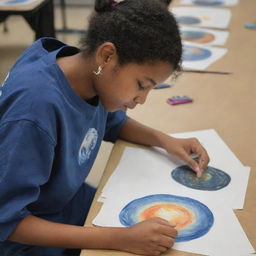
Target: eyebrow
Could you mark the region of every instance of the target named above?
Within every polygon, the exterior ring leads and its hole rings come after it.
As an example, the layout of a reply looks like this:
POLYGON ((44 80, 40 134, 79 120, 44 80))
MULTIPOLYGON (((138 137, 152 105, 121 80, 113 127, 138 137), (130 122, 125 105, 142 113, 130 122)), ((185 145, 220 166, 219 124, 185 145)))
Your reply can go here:
POLYGON ((157 84, 152 78, 146 77, 144 78, 149 81, 153 86, 153 87, 157 84))

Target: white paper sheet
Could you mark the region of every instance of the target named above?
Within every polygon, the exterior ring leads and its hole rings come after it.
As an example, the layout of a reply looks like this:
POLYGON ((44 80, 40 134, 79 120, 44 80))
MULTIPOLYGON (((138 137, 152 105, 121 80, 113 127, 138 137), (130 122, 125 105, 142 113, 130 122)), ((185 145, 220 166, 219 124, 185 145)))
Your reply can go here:
MULTIPOLYGON (((214 216, 214 222, 209 232, 202 236, 196 239, 184 242, 176 242, 173 248, 178 250, 206 255, 219 256, 225 256, 229 255, 236 256, 248 255, 255 252, 243 230, 231 209, 226 208, 225 204, 219 204, 216 202, 211 202, 211 205, 208 200, 200 200, 200 202, 208 206, 208 207, 212 212, 214 216)), ((113 226, 120 227, 124 226, 120 223, 119 214, 128 202, 146 195, 152 195, 150 187, 148 188, 146 193, 137 192, 131 187, 129 195, 124 191, 118 191, 113 198, 109 198, 106 200, 99 213, 93 221, 93 224, 99 226, 113 226)), ((164 189, 160 191, 165 193, 164 189)))
POLYGON ((187 187, 174 180, 171 176, 171 171, 184 163, 176 163, 168 159, 164 154, 160 156, 155 152, 141 149, 127 148, 124 153, 124 157, 111 178, 104 188, 101 197, 106 198, 112 197, 121 190, 125 193, 129 193, 131 186, 134 190, 143 192, 145 187, 150 187, 152 192, 156 193, 160 191, 160 189, 165 189, 165 193, 176 194, 183 196, 195 196, 201 199, 208 199, 214 201, 223 201, 228 206, 233 209, 242 209, 243 207, 249 174, 249 168, 244 167, 233 164, 221 163, 217 166, 211 163, 217 162, 213 160, 210 163, 211 166, 224 171, 231 177, 230 183, 224 188, 214 191, 199 190, 187 187), (137 158, 135 159, 134 154, 137 158))
POLYGON ((233 6, 238 4, 239 2, 239 0, 180 0, 180 4, 189 5, 206 6, 217 6, 215 7, 222 6, 233 6))
POLYGON ((177 20, 180 25, 186 25, 200 27, 224 28, 227 28, 229 24, 231 17, 231 11, 227 9, 220 8, 206 7, 177 7, 169 9, 173 13, 177 20))
POLYGON ((242 209, 249 177, 250 168, 243 165, 218 135, 214 130, 205 130, 185 133, 173 134, 174 137, 183 138, 196 137, 204 146, 207 150, 211 160, 209 165, 225 172, 231 177, 230 183, 225 187, 219 190, 213 191, 198 190, 187 187, 173 180, 171 176, 171 171, 177 167, 186 163, 173 158, 160 149, 154 149, 126 148, 122 156, 121 161, 103 189, 100 200, 110 197, 120 190, 129 193, 131 185, 137 191, 143 191, 144 187, 150 187, 156 194, 159 188, 166 188, 166 193, 177 194, 187 196, 193 195, 203 199, 207 198, 216 201, 225 201, 225 204, 234 209, 242 209))
POLYGON ((214 47, 207 46, 203 46, 199 44, 193 44, 185 42, 183 42, 183 53, 182 57, 183 61, 182 62, 182 66, 185 68, 200 70, 204 70, 205 69, 216 61, 220 59, 222 57, 227 53, 227 49, 214 47))
POLYGON ((159 148, 150 149, 132 148, 126 147, 119 164, 104 188, 99 199, 104 202, 103 206, 93 222, 94 225, 103 226, 122 226, 119 215, 123 208, 132 201, 136 199, 151 195, 157 195, 161 194, 178 196, 184 198, 190 198, 204 204, 212 213, 214 217, 213 225, 208 233, 198 238, 184 242, 176 242, 174 249, 195 253, 218 256, 234 255, 235 256, 248 255, 254 251, 243 230, 231 209, 232 208, 239 209, 243 208, 244 199, 249 175, 249 167, 244 166, 214 130, 204 130, 191 132, 172 134, 173 137, 182 138, 196 137, 203 145, 207 150, 211 160, 209 164, 224 171, 231 176, 231 182, 225 187, 219 190, 213 191, 208 191, 192 189, 178 183, 171 178, 171 173, 172 169, 184 164, 182 161, 175 159, 159 148))
POLYGON ((186 26, 180 26, 180 30, 182 37, 182 41, 193 43, 205 45, 223 45, 225 44, 228 37, 229 33, 228 31, 224 31, 209 29, 202 28, 198 28, 186 26))

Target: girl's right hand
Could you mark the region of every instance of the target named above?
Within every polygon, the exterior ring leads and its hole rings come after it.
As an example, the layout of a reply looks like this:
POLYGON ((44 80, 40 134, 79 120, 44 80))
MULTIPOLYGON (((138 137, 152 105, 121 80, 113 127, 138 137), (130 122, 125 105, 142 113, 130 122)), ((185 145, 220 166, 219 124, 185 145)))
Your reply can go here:
POLYGON ((121 250, 126 251, 137 254, 144 255, 159 255, 171 248, 174 244, 175 239, 177 235, 177 231, 174 229, 175 225, 171 225, 168 221, 160 218, 153 218, 141 222, 133 226, 127 228, 125 234, 125 238, 123 241, 123 245, 121 250))

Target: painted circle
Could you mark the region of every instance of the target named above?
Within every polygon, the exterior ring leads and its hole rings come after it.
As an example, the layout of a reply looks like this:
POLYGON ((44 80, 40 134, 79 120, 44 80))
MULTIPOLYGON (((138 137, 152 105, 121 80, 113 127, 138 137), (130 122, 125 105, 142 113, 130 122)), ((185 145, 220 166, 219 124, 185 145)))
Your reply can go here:
POLYGON ((198 47, 193 46, 183 45, 183 49, 182 58, 183 61, 200 61, 209 58, 211 55, 212 54, 210 50, 204 48, 198 47))
POLYGON ((131 226, 145 220, 155 217, 159 217, 171 222, 176 222, 176 229, 178 230, 178 234, 176 238, 176 242, 188 241, 195 239, 204 235, 209 231, 212 226, 214 221, 214 217, 212 213, 208 207, 200 202, 196 200, 186 197, 177 196, 166 194, 155 194, 136 199, 127 204, 121 211, 119 215, 119 219, 122 225, 127 226, 131 226))
POLYGON ((193 0, 193 3, 197 5, 210 6, 218 6, 223 5, 223 1, 215 0, 193 0))
POLYGON ((174 180, 179 183, 187 187, 199 190, 203 190, 214 191, 219 190, 225 187, 230 183, 231 179, 231 177, 226 173, 225 172, 213 167, 209 166, 202 176, 202 177, 198 178, 195 173, 189 166, 185 165, 177 167, 173 171, 172 169, 171 175, 174 180))
POLYGON ((201 31, 183 30, 181 30, 181 36, 183 40, 195 43, 202 43, 202 44, 211 42, 212 41, 216 38, 215 37, 213 34, 201 31))
POLYGON ((180 17, 176 17, 177 22, 181 24, 188 25, 192 25, 201 23, 200 19, 197 18, 192 16, 178 16, 180 17))

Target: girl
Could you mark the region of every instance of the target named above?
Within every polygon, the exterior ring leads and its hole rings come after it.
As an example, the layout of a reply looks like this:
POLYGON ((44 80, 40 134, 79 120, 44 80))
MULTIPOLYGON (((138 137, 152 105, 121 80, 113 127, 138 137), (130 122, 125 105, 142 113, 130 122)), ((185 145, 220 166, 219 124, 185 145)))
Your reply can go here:
POLYGON ((100 248, 121 250, 144 255, 158 255, 172 247, 177 233, 174 225, 160 218, 148 220, 128 228, 82 227, 95 192, 95 189, 84 183, 95 159, 102 140, 114 142, 117 138, 140 144, 162 147, 168 152, 184 160, 199 176, 207 166, 209 159, 205 150, 196 139, 177 139, 143 125, 127 117, 126 110, 135 108, 137 104, 143 104, 152 88, 165 80, 172 74, 179 71, 181 56, 181 42, 176 22, 163 3, 155 0, 125 0, 119 3, 108 0, 96 0, 95 11, 91 17, 89 27, 80 49, 66 45, 52 38, 42 38, 27 49, 14 65, 2 86, 0 93, 0 239, 0 256, 29 256, 44 256, 79 255, 79 248, 100 248), (190 153, 197 153, 199 157, 198 163, 190 157, 190 153))

